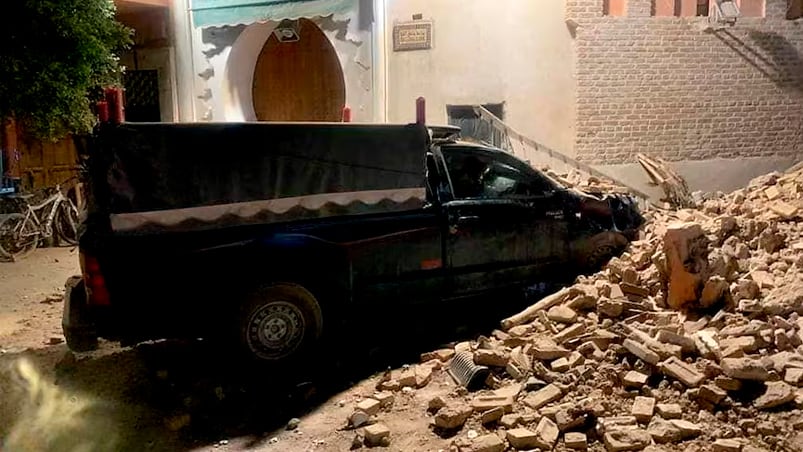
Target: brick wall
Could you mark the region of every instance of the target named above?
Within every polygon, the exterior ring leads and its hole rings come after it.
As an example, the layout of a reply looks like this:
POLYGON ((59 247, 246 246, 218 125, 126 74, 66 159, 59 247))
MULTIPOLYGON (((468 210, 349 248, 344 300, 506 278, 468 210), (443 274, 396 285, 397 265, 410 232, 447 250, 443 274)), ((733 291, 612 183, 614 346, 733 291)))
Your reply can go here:
POLYGON ((803 155, 803 19, 795 21, 785 20, 786 0, 767 0, 765 18, 740 18, 735 26, 717 30, 706 30, 708 18, 650 17, 653 8, 651 0, 626 0, 624 17, 602 16, 603 0, 567 0, 567 24, 575 35, 577 114, 575 150, 579 159, 595 164, 631 163, 639 152, 672 160, 803 155))

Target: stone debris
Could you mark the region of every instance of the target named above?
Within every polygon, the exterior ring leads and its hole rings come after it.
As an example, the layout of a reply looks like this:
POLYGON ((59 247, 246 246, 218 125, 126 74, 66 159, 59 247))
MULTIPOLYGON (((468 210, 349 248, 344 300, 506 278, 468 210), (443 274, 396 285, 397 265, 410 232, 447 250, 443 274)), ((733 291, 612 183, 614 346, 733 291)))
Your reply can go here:
POLYGON ((364 441, 369 446, 386 446, 390 444, 390 431, 388 427, 381 423, 375 423, 364 428, 364 441))
POLYGON ((386 374, 372 397, 357 399, 354 414, 363 427, 378 425, 394 403, 393 394, 403 388, 410 394, 395 398, 396 405, 409 404, 415 391, 427 385, 427 392, 443 388, 443 394, 419 402, 432 420, 435 435, 467 428, 452 440, 453 451, 554 450, 657 451, 672 450, 801 450, 803 443, 803 308, 803 222, 797 224, 803 204, 803 167, 793 173, 762 176, 734 193, 705 195, 697 206, 674 211, 655 209, 645 211, 647 222, 636 241, 595 275, 577 277, 576 283, 532 303, 527 309, 502 321, 500 327, 488 335, 422 354, 420 364, 386 374), (491 371, 483 387, 471 393, 443 376, 450 360, 460 351, 471 352, 474 362, 491 371))
POLYGON ((648 423, 652 418, 654 411, 656 401, 654 398, 650 397, 637 396, 634 400, 631 410, 631 414, 635 417, 638 422, 644 423, 648 423))
POLYGON ((588 443, 586 434, 579 432, 569 432, 564 435, 564 442, 566 447, 570 449, 577 450, 586 450, 588 447, 588 443))

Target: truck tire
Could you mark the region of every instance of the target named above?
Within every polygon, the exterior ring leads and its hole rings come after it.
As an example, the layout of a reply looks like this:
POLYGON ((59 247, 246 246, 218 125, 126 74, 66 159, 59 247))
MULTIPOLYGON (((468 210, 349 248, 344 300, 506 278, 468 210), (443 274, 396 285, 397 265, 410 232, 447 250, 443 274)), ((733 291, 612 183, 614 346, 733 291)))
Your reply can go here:
POLYGON ((586 249, 580 254, 580 265, 583 271, 588 272, 595 272, 599 270, 613 257, 617 255, 626 248, 628 241, 624 235, 617 232, 607 231, 590 238, 586 245, 586 249))
POLYGON ((299 285, 286 283, 281 283, 261 287, 249 295, 240 315, 240 341, 249 355, 263 362, 283 362, 300 356, 314 347, 322 332, 322 310, 316 298, 306 289, 299 285))
MULTIPOLYGON (((79 313, 81 300, 86 300, 86 295, 85 286, 83 280, 80 276, 73 276, 68 281, 66 285, 65 301, 64 306, 65 309, 64 316, 69 318, 71 324, 80 321, 81 317, 79 313)), ((63 332, 68 348, 74 352, 84 352, 98 349, 98 339, 96 334, 91 330, 78 327, 77 329, 74 324, 70 329, 63 326, 63 332)))

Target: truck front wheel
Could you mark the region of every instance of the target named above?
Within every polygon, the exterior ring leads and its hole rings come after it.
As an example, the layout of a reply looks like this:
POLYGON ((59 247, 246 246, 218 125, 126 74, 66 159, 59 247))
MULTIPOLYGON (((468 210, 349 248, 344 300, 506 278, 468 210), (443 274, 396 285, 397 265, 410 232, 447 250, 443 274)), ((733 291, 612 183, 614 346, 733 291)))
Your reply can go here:
POLYGON ((250 355, 262 361, 276 362, 299 356, 314 346, 322 332, 322 317, 320 305, 311 293, 299 285, 282 283, 259 288, 249 296, 241 315, 240 330, 241 341, 250 355))

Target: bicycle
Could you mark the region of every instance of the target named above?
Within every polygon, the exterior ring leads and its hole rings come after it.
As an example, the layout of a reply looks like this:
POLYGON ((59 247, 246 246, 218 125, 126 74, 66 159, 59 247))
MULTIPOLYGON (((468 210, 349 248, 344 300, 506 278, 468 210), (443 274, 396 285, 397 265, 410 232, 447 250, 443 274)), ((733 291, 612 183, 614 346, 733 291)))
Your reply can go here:
POLYGON ((70 198, 64 194, 60 184, 53 189, 46 190, 45 194, 52 193, 42 202, 33 206, 27 201, 35 195, 32 194, 11 195, 7 199, 14 199, 22 204, 19 212, 0 214, 0 258, 13 261, 23 258, 35 249, 42 240, 51 241, 57 240, 70 245, 76 245, 78 241, 79 212, 77 208, 70 198))

